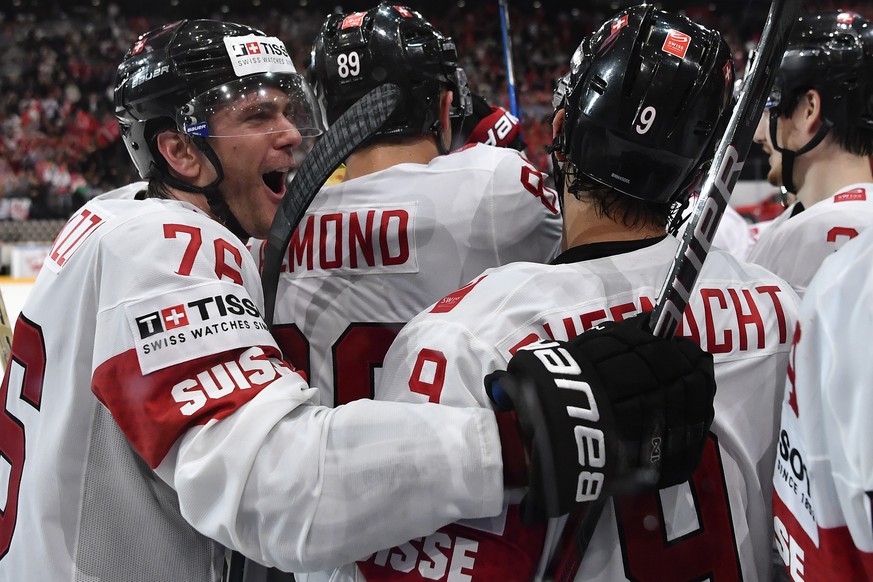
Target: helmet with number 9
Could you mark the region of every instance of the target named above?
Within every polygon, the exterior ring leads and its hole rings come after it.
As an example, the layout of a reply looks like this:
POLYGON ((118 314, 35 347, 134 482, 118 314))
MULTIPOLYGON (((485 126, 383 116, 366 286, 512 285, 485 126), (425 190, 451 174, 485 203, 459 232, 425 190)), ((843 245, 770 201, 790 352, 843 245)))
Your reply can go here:
POLYGON ((333 124, 338 117, 365 94, 386 82, 396 84, 401 90, 402 104, 376 136, 411 136, 434 132, 439 136, 443 133, 439 121, 440 89, 445 86, 454 92, 452 115, 468 115, 472 106, 464 71, 458 67, 454 42, 437 30, 417 12, 401 5, 382 3, 369 11, 328 15, 312 48, 310 68, 317 94, 323 101, 328 123, 333 124))
POLYGON ((732 112, 734 76, 731 50, 718 32, 699 25, 686 18, 657 10, 653 5, 640 5, 620 12, 582 42, 571 59, 571 71, 558 85, 554 106, 565 111, 565 118, 555 146, 582 175, 632 197, 657 203, 682 202, 690 195, 690 187, 714 153, 715 146, 732 112))

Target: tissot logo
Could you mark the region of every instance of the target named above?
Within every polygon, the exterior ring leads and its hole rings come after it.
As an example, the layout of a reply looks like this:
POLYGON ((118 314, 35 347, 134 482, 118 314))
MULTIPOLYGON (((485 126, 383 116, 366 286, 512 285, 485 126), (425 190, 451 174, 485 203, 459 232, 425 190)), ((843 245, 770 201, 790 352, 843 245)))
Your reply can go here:
POLYGON ((276 55, 289 57, 286 47, 281 44, 258 41, 257 40, 232 45, 232 57, 241 57, 255 55, 276 55))
POLYGON ((161 314, 164 324, 165 329, 169 330, 188 325, 188 317, 184 305, 178 305, 173 307, 162 310, 161 314))
POLYGON ((180 327, 187 326, 189 322, 185 306, 180 304, 172 307, 167 308, 136 318, 137 324, 141 339, 144 339, 159 333, 175 329, 180 327))
POLYGON ((207 322, 212 319, 234 316, 241 316, 246 315, 257 318, 261 317, 257 307, 249 297, 241 298, 232 294, 211 296, 164 308, 135 318, 140 338, 145 339, 160 333, 188 326, 207 322))
POLYGON ((145 339, 159 333, 163 333, 164 329, 161 323, 159 311, 136 318, 136 321, 141 339, 145 339))

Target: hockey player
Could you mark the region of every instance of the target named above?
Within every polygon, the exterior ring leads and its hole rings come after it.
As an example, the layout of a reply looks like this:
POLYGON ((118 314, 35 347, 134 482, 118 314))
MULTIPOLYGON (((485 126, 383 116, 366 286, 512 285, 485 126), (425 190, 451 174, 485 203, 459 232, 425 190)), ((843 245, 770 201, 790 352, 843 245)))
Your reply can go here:
POLYGON ((851 12, 823 12, 803 16, 793 26, 787 49, 774 79, 769 126, 772 146, 781 153, 782 182, 788 192, 796 192, 797 200, 764 231, 749 255, 749 260, 765 267, 784 278, 802 295, 822 261, 873 222, 873 177, 868 159, 873 152, 873 30, 864 18, 851 12))
MULTIPOLYGON (((774 149, 770 140, 770 133, 769 126, 770 112, 765 109, 760 119, 753 138, 755 143, 760 145, 763 151, 768 157, 768 171, 766 179, 769 184, 780 189, 780 196, 783 207, 785 208, 797 201, 795 195, 787 191, 782 182, 782 157, 780 152, 774 149)), ((769 219, 752 223, 749 228, 752 245, 756 244, 763 232, 772 224, 774 219, 769 219)), ((752 252, 750 247, 747 252, 752 252)))
MULTIPOLYGON (((489 270, 407 323, 388 352, 376 399, 489 408, 489 387, 475 381, 493 368, 504 368, 540 340, 565 340, 608 320, 622 320, 652 308, 680 242, 665 231, 671 204, 683 200, 711 155, 730 115, 733 68, 730 49, 717 32, 644 4, 621 12, 582 42, 572 59, 567 94, 558 96, 555 123, 557 153, 564 165, 563 214, 565 251, 550 264, 518 263, 489 270)), ((549 521, 547 533, 521 524, 545 519, 542 505, 528 495, 520 505, 510 505, 498 519, 459 523, 348 565, 333 580, 355 579, 356 570, 368 580, 443 578, 447 571, 473 579, 528 580, 548 575, 558 580, 768 580, 771 567, 771 490, 778 408, 798 298, 788 284, 759 266, 740 263, 723 251, 713 250, 705 261, 679 332, 714 355, 718 387, 714 421, 700 466, 689 481, 662 479, 659 492, 617 497, 607 505, 584 557, 575 554, 576 519, 549 521)), ((584 447, 571 462, 557 464, 553 470, 600 461, 596 426, 575 427, 584 447)), ((583 494, 601 478, 593 467, 578 489, 583 494)), ((602 345, 598 359, 624 350, 619 342, 602 345)), ((555 367, 574 368, 560 358, 543 355, 555 367)), ((637 367, 621 367, 624 378, 635 378, 637 367)), ((693 394, 675 399, 675 406, 693 403, 693 394)), ((582 369, 619 369, 596 362, 582 369)), ((590 419, 583 409, 573 416, 590 419)))
MULTIPOLYGON (((10 363, 0 387, 0 492, 0 582, 75 580, 142 582, 227 580, 225 548, 235 549, 260 562, 287 570, 329 567, 430 532, 457 519, 499 515, 504 501, 504 484, 525 483, 525 454, 512 413, 362 400, 334 410, 314 405, 316 393, 281 355, 260 314, 263 303, 256 266, 241 241, 249 235, 265 236, 305 137, 321 132, 311 91, 294 69, 283 42, 248 27, 209 20, 182 21, 146 33, 130 48, 118 70, 115 97, 123 138, 141 175, 149 179, 92 199, 72 217, 57 239, 16 324, 10 363)), ((711 396, 711 360, 678 341, 660 343, 669 353, 691 354, 687 381, 711 396)), ((576 450, 571 432, 540 434, 557 450, 576 450)), ((553 389, 538 396, 562 410, 567 397, 553 389)), ((578 505, 573 496, 558 494, 562 505, 578 505)), ((531 466, 529 479, 538 480, 538 469, 531 466)), ((566 346, 581 357, 585 348, 566 346)), ((562 480, 572 486, 579 475, 562 480)), ((712 408, 705 398, 699 411, 712 408)))
MULTIPOLYGON (((414 10, 394 3, 382 3, 366 12, 328 15, 313 45, 310 69, 317 93, 325 104, 328 123, 332 123, 364 94, 387 82, 397 84, 402 93, 400 109, 376 135, 348 158, 344 182, 320 190, 289 244, 277 295, 274 331, 287 358, 308 372, 311 384, 320 390, 322 404, 335 405, 370 396, 384 355, 400 327, 420 311, 488 268, 514 261, 546 261, 558 254, 561 232, 557 193, 545 185, 545 176, 513 149, 477 145, 449 154, 451 118, 470 114, 470 94, 463 70, 457 67, 455 45, 414 10)), ((263 242, 254 246, 255 257, 262 257, 263 242)))
MULTIPOLYGON (((780 152, 774 148, 770 139, 770 125, 771 109, 767 108, 762 114, 756 129, 753 139, 756 144, 760 145, 763 151, 768 157, 768 164, 769 166, 766 181, 772 186, 779 188, 784 192, 787 193, 783 186, 782 171, 782 156, 780 152)), ((768 106, 772 107, 772 104, 768 102, 768 106)))
POLYGON ((873 300, 873 229, 866 230, 825 260, 813 279, 802 302, 785 391, 774 481, 774 522, 776 546, 791 582, 873 579, 873 523, 871 519, 871 492, 873 488, 873 471, 869 446, 873 439, 870 418, 873 394, 869 380, 873 374, 872 361, 866 347, 873 327, 867 300, 873 300))

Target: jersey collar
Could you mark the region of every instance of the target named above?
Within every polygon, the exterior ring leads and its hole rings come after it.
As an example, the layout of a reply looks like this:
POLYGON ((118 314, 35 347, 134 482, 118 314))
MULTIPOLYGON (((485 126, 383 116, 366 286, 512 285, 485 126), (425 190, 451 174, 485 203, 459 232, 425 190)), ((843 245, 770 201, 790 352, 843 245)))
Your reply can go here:
POLYGON ((562 253, 550 262, 554 265, 581 262, 631 252, 657 244, 665 239, 666 235, 657 237, 626 241, 611 241, 592 243, 573 247, 562 253))

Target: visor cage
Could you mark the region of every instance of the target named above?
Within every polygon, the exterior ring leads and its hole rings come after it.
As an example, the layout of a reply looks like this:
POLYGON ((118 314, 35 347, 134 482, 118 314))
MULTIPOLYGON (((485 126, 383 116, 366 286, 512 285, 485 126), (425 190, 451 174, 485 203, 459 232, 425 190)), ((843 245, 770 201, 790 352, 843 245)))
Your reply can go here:
POLYGON ((324 132, 321 113, 315 97, 309 86, 300 75, 284 73, 265 73, 238 79, 218 86, 192 99, 177 112, 175 121, 178 129, 188 135, 206 137, 237 137, 295 131, 305 138, 317 137, 324 132))

